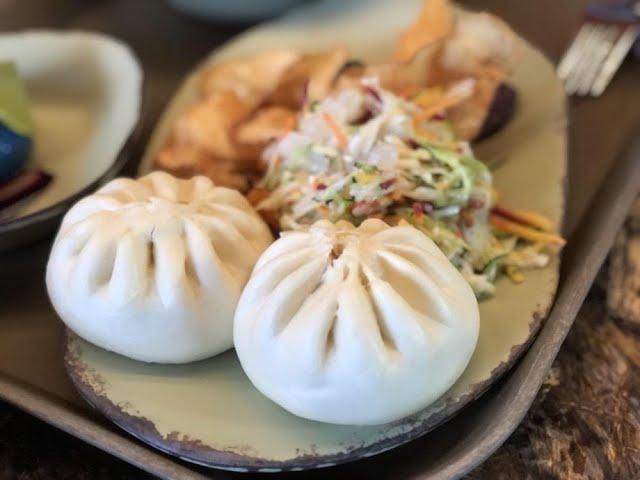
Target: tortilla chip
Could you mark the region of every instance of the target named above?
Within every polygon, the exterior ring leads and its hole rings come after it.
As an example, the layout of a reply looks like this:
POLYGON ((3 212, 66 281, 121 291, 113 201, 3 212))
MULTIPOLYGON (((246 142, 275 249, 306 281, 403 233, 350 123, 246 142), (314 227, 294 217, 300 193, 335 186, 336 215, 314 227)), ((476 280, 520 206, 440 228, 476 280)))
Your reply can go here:
POLYGON ((476 138, 480 132, 486 119, 496 91, 501 83, 495 76, 488 72, 482 72, 478 75, 474 76, 475 84, 473 94, 465 100, 458 104, 447 110, 447 118, 450 122, 457 136, 462 139, 468 140, 472 140, 476 138))
POLYGON ((469 74, 475 74, 482 70, 489 69, 495 73, 504 76, 512 71, 522 54, 523 47, 521 41, 508 25, 497 17, 487 13, 476 13, 460 11, 457 16, 457 24, 454 32, 443 50, 441 62, 444 69, 469 74))
POLYGON ((350 57, 345 47, 340 47, 330 51, 304 55, 287 70, 277 88, 269 98, 267 103, 283 106, 295 110, 300 109, 304 103, 323 99, 330 91, 341 70, 350 57))
POLYGON ((364 74, 365 77, 377 77, 382 87, 389 90, 398 95, 406 97, 410 96, 418 91, 422 88, 428 85, 435 84, 432 80, 435 71, 434 67, 441 47, 441 42, 436 42, 421 49, 410 62, 404 63, 392 63, 373 65, 367 67, 364 74))
POLYGON ((294 128, 297 120, 297 116, 296 112, 287 108, 278 106, 269 106, 260 109, 248 120, 239 125, 236 131, 235 138, 238 143, 248 145, 255 145, 264 146, 269 142, 284 135, 294 128))
POLYGON ((238 99, 235 93, 229 91, 214 94, 196 104, 180 116, 175 125, 169 142, 156 158, 155 162, 158 167, 179 176, 205 175, 209 177, 217 184, 246 191, 249 185, 249 177, 257 172, 257 162, 262 147, 247 146, 236 143, 232 135, 234 127, 251 113, 249 107, 238 99))
POLYGON ((271 92, 275 90, 279 83, 283 74, 299 59, 299 54, 289 50, 271 50, 249 57, 218 62, 205 69, 201 75, 200 92, 203 97, 213 96, 222 92, 233 92, 242 103, 250 110, 257 108, 271 92))
MULTIPOLYGON (((170 141, 158 155, 155 162, 158 167, 180 176, 207 175, 217 184, 246 191, 249 184, 248 178, 257 173, 257 164, 264 142, 238 143, 234 135, 237 126, 251 115, 278 84, 282 75, 298 58, 298 54, 287 50, 276 50, 259 54, 254 57, 219 62, 206 69, 202 74, 200 87, 202 98, 179 117, 174 126, 170 141)), ((247 140, 258 136, 266 126, 254 123, 245 135, 247 140)), ((271 115, 271 121, 284 121, 271 115)))
POLYGON ((343 47, 320 53, 302 55, 289 50, 272 50, 249 57, 218 62, 204 69, 200 79, 201 100, 181 115, 175 125, 169 142, 156 158, 157 167, 182 176, 207 175, 218 184, 246 191, 259 171, 260 154, 268 142, 283 135, 295 125, 297 114, 305 104, 323 99, 336 90, 359 85, 363 77, 378 76, 381 86, 405 97, 413 97, 426 119, 444 109, 458 137, 472 141, 481 132, 499 85, 513 68, 522 50, 518 38, 506 24, 492 15, 456 11, 449 0, 426 0, 414 24, 401 34, 397 43, 393 63, 366 66, 350 61, 347 49, 343 47), (448 89, 465 79, 472 80, 471 96, 454 94, 448 89), (442 91, 427 88, 438 85, 442 91))
POLYGON ((398 62, 409 62, 425 47, 440 41, 452 33, 455 25, 455 11, 449 0, 425 0, 421 11, 417 19, 408 29, 401 33, 397 41, 393 59, 398 62))
POLYGON ((184 178, 190 178, 195 175, 204 175, 210 178, 217 185, 237 189, 241 191, 247 191, 249 187, 249 178, 253 172, 241 171, 237 169, 238 165, 233 161, 218 159, 201 149, 192 145, 171 142, 160 151, 155 161, 155 166, 174 175, 184 178))
POLYGON ((174 128, 175 141, 179 144, 193 146, 206 152, 213 157, 231 160, 242 160, 254 154, 253 150, 237 145, 232 138, 232 129, 251 114, 251 107, 240 100, 234 92, 224 92, 215 94, 194 105, 178 118, 174 128))
MULTIPOLYGON (((257 211, 269 226, 274 233, 280 232, 279 223, 281 212, 274 210, 266 210, 262 209, 257 211)), ((271 192, 264 188, 258 187, 254 187, 247 193, 246 197, 250 204, 255 207, 269 196, 271 192)))
POLYGON ((346 88, 359 88, 361 85, 361 81, 366 72, 367 67, 363 62, 356 60, 350 60, 346 62, 338 73, 331 90, 330 93, 339 92, 346 88))
POLYGON ((415 92, 417 86, 451 85, 465 78, 475 79, 475 85, 471 96, 447 109, 447 116, 459 138, 470 140, 476 138, 482 129, 498 87, 513 69, 522 51, 520 40, 505 22, 487 13, 475 13, 455 10, 448 0, 426 0, 420 15, 414 24, 401 35, 396 45, 395 60, 402 63, 372 67, 371 71, 379 76, 383 86, 401 95, 405 92, 415 92))

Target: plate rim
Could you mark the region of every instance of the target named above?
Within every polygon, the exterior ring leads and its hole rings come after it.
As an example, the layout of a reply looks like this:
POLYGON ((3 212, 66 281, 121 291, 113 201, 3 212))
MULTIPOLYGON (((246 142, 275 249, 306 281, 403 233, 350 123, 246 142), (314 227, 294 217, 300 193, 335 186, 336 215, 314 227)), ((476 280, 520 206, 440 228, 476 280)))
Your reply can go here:
MULTIPOLYGON (((194 464, 222 470, 248 472, 285 472, 324 468, 362 459, 385 452, 419 438, 451 419, 481 396, 513 367, 534 342, 544 322, 554 307, 560 281, 561 256, 556 264, 548 268, 555 268, 552 293, 546 306, 537 305, 528 324, 529 334, 523 342, 512 346, 506 359, 495 366, 486 379, 473 384, 471 389, 452 403, 447 401, 434 413, 409 431, 386 437, 368 445, 333 454, 315 456, 306 454, 284 460, 271 460, 217 449, 188 438, 181 441, 177 432, 173 432, 164 437, 150 420, 127 413, 105 396, 96 391, 82 379, 82 374, 75 370, 78 366, 69 349, 72 342, 68 329, 65 330, 64 353, 65 369, 74 386, 87 402, 120 428, 158 450, 194 464)), ((208 64, 215 61, 215 54, 228 43, 246 35, 255 29, 249 30, 207 53, 188 70, 162 111, 146 144, 137 171, 138 176, 153 171, 153 165, 149 163, 151 141, 157 133, 156 129, 164 120, 181 89, 208 64)), ((561 212, 559 222, 560 230, 565 227, 568 186, 568 99, 564 96, 556 114, 562 118, 561 127, 556 128, 563 140, 562 156, 565 167, 561 180, 561 212)), ((548 57, 535 46, 517 34, 528 47, 549 61, 548 57)), ((420 414, 425 409, 400 421, 420 414)), ((435 407, 437 401, 425 408, 435 407)), ((256 28, 264 27, 263 23, 256 28)))
MULTIPOLYGON (((439 409, 409 431, 383 438, 370 444, 327 455, 303 454, 286 460, 272 460, 218 449, 205 445, 199 440, 180 436, 179 432, 171 432, 165 438, 150 419, 129 413, 85 380, 87 374, 98 385, 104 385, 104 378, 81 361, 78 340, 89 343, 65 326, 64 333, 64 364, 65 370, 73 385, 87 403, 120 428, 138 439, 163 452, 197 465, 229 471, 262 473, 298 471, 325 468, 370 457, 403 445, 423 436, 454 417, 485 393, 489 388, 511 369, 519 358, 528 350, 554 305, 559 276, 555 276, 556 289, 552 299, 546 307, 538 306, 532 315, 532 321, 529 325, 529 334, 524 342, 512 346, 508 358, 495 367, 486 379, 474 384, 470 390, 453 402, 447 398, 439 409)), ((418 412, 398 421, 405 421, 438 404, 438 400, 418 412)), ((114 355, 118 354, 93 345, 91 346, 114 355)))

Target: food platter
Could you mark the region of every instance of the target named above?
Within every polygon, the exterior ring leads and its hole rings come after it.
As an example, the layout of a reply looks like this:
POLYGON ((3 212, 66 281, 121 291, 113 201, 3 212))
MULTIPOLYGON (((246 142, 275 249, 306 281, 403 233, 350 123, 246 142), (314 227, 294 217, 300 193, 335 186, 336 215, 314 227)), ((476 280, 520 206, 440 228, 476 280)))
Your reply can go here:
MULTIPOLYGON (((494 298, 481 303, 480 341, 467 370, 450 391, 423 412, 389 425, 374 427, 341 427, 296 418, 260 395, 249 383, 232 351, 195 364, 180 366, 149 365, 131 361, 93 346, 71 334, 67 336, 65 364, 75 386, 91 404, 125 430, 157 448, 189 461, 213 467, 244 471, 280 471, 324 467, 377 454, 422 435, 449 418, 482 393, 513 364, 531 342, 551 307, 558 280, 559 262, 556 258, 547 268, 526 273, 526 282, 518 286, 501 279, 494 298)), ((551 64, 535 48, 527 46, 521 63, 511 80, 521 98, 516 116, 506 128, 476 148, 479 157, 495 165, 495 182, 510 205, 542 212, 559 227, 563 218, 566 168, 565 99, 551 64)), ((330 1, 311 6, 278 22, 254 29, 214 53, 209 61, 253 53, 267 48, 286 47, 314 50, 333 45, 336 38, 341 38, 355 54, 371 61, 385 57, 399 30, 410 21, 420 4, 407 1, 400 7, 383 2, 354 2, 347 5, 330 1), (378 26, 375 42, 369 36, 372 26, 378 26)), ((177 115, 195 99, 197 70, 186 79, 158 124, 142 162, 140 174, 150 170, 152 159, 164 141, 177 115)))
POLYGON ((131 147, 138 134, 142 105, 142 70, 135 57, 126 45, 103 35, 84 32, 61 33, 41 30, 0 34, 0 58, 13 60, 25 82, 35 123, 35 148, 28 167, 39 167, 54 177, 51 183, 40 193, 3 211, 0 226, 0 251, 33 242, 55 230, 60 217, 74 201, 117 175, 131 154, 131 147))
MULTIPOLYGON (((596 102, 581 103, 571 112, 571 167, 566 180, 568 199, 564 234, 570 239, 563 261, 559 290, 550 315, 520 362, 488 392, 445 424, 421 438, 392 451, 339 467, 300 474, 307 478, 357 478, 374 476, 378 478, 459 478, 488 458, 516 428, 530 406, 552 363, 606 254, 636 192, 638 183, 638 146, 623 158, 616 155, 628 139, 638 113, 637 109, 627 108, 628 94, 633 90, 636 68, 622 69, 609 94, 596 102), (611 129, 605 119, 614 111, 626 112, 611 129), (590 133, 595 124, 608 133, 595 139, 590 133)), ((0 397, 55 427, 161 478, 239 478, 244 475, 203 469, 162 453, 114 426, 79 397, 62 368, 62 325, 52 310, 43 285, 43 268, 50 246, 48 242, 3 255, 4 274, 0 278, 0 291, 7 294, 0 317, 4 332, 0 339, 0 397)), ((174 16, 160 4, 141 3, 134 8, 136 14, 154 14, 159 20, 154 28, 141 37, 132 24, 121 20, 132 12, 110 8, 91 9, 80 19, 62 12, 50 23, 112 32, 129 41, 144 63, 153 96, 151 106, 160 107, 177 81, 171 73, 183 71, 193 57, 228 35, 229 31, 213 33, 208 25, 189 23, 188 19, 174 16), (164 55, 161 68, 153 60, 158 43, 175 35, 180 35, 181 51, 164 55)), ((489 6, 544 48, 545 52, 553 57, 561 52, 569 38, 569 31, 550 36, 528 30, 532 13, 501 3, 489 2, 489 6)), ((8 15, 1 21, 7 29, 34 26, 33 16, 23 15, 17 23, 8 15)), ((570 22, 579 12, 568 9, 564 19, 570 22)), ((576 320, 593 309, 592 303, 586 306, 576 320)), ((490 149, 491 140, 481 146, 490 149)), ((495 161, 507 160, 498 155, 495 161)))

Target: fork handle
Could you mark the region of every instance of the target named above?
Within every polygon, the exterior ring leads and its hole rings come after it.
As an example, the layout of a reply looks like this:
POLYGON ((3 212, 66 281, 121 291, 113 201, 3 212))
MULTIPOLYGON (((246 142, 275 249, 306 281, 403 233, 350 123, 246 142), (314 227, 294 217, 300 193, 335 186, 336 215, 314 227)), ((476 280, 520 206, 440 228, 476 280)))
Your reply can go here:
POLYGON ((640 24, 640 17, 635 12, 635 7, 625 4, 593 4, 587 7, 586 17, 600 22, 627 25, 640 24))
POLYGON ((593 4, 588 7, 586 13, 586 18, 600 22, 615 24, 626 26, 638 25, 638 36, 633 48, 633 52, 636 57, 640 58, 640 0, 625 0, 627 1, 617 2, 606 4, 593 4))

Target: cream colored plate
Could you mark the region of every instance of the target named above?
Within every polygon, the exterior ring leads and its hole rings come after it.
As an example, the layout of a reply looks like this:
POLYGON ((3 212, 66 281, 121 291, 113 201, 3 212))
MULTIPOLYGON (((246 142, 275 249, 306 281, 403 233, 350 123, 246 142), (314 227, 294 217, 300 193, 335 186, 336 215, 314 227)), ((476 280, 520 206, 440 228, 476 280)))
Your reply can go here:
POLYGON ((23 202, 0 212, 0 250, 32 241, 56 228, 58 219, 80 195, 96 188, 116 175, 127 159, 126 145, 140 119, 143 75, 138 61, 127 46, 116 40, 101 34, 85 32, 62 32, 33 30, 20 33, 0 34, 0 61, 10 60, 16 63, 18 71, 25 84, 30 101, 34 127, 34 148, 27 165, 40 168, 53 175, 53 180, 41 191, 23 202))
MULTIPOLYGON (((479 343, 468 368, 452 389, 433 405, 413 416, 392 424, 373 427, 345 427, 306 421, 287 413, 255 390, 243 373, 233 351, 205 361, 183 366, 149 365, 132 361, 90 345, 73 335, 69 336, 66 363, 73 380, 86 399, 127 431, 160 449, 194 462, 225 469, 275 471, 322 467, 379 453, 423 434, 451 416, 463 406, 478 396, 510 366, 528 345, 550 307, 558 281, 558 262, 554 261, 548 268, 526 273, 526 283, 517 286, 505 281, 499 282, 496 297, 481 304, 481 326, 479 343)), ((501 164, 495 174, 497 185, 506 203, 515 207, 531 208, 547 215, 559 225, 563 213, 566 154, 564 95, 552 65, 535 49, 529 47, 512 81, 519 93, 519 108, 513 121, 504 130, 476 148, 480 157, 501 164)), ((330 0, 304 8, 283 20, 254 29, 213 54, 212 59, 247 54, 274 47, 294 47, 307 50, 320 49, 333 45, 340 39, 347 44, 355 55, 372 61, 387 58, 399 30, 409 23, 420 5, 417 0, 408 2, 364 1, 345 2, 330 0)), ((151 158, 162 143, 176 115, 194 98, 196 71, 180 89, 159 124, 146 155, 143 171, 149 168, 151 158)))

